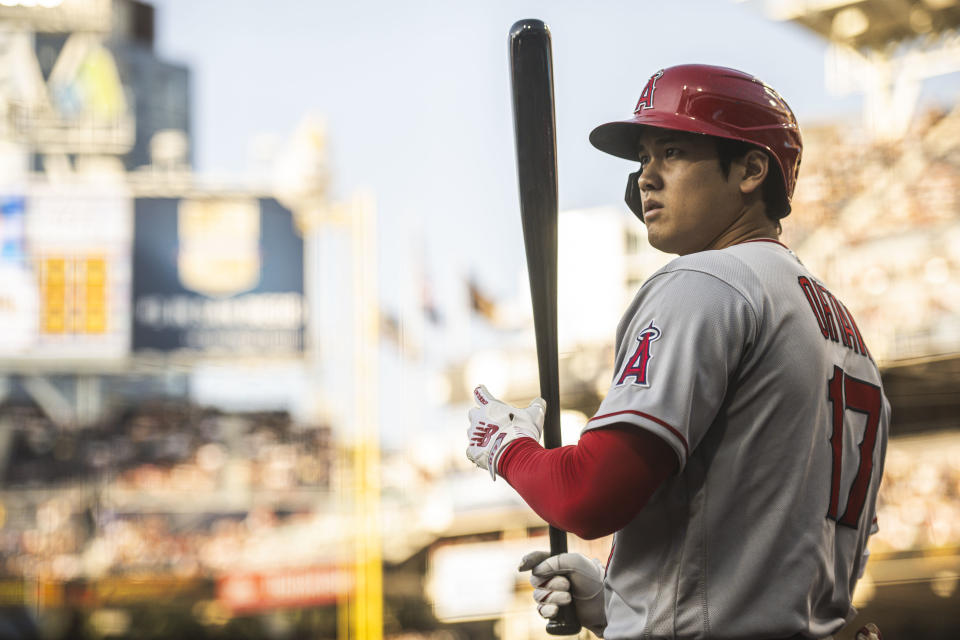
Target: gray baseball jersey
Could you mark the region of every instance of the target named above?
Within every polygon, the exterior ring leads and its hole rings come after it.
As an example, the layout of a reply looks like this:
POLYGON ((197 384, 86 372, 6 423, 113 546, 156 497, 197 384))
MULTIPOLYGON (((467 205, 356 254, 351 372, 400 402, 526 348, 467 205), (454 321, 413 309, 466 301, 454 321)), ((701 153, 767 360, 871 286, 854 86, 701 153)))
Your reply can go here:
POLYGON ((886 447, 891 407, 882 392, 880 374, 849 311, 781 243, 760 240, 677 258, 646 280, 622 320, 617 333, 616 367, 610 390, 585 431, 622 422, 654 432, 676 452, 679 469, 626 527, 616 533, 607 571, 605 596, 608 623, 604 638, 776 638, 801 633, 817 639, 833 633, 855 614, 850 597, 862 568, 867 540, 875 523, 875 503, 886 447))

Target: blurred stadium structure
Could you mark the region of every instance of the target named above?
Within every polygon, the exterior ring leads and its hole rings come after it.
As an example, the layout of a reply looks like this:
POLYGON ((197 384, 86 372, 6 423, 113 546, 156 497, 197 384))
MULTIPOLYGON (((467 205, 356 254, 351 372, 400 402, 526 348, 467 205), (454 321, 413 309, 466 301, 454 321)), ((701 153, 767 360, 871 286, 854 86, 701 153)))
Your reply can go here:
MULTIPOLYGON (((461 424, 473 384, 481 380, 505 400, 526 400, 538 391, 528 299, 493 300, 477 281, 468 283, 469 327, 439 323, 426 284, 412 319, 377 311, 374 206, 369 195, 331 203, 323 124, 309 116, 273 162, 276 178, 236 183, 206 179, 191 172, 190 73, 153 53, 153 8, 136 0, 0 2, 0 518, 0 638, 187 637, 517 639, 545 637, 516 564, 524 552, 545 545, 545 527, 502 481, 492 484, 463 461, 461 424), (412 439, 403 450, 379 451, 378 360, 383 350, 428 369, 419 341, 431 332, 469 333, 476 325, 494 336, 494 347, 447 359, 424 376, 449 419, 449 436, 412 439), (241 407, 264 387, 288 387, 288 407, 242 411, 205 405, 196 389, 209 386, 241 407), (223 391, 245 376, 255 384, 223 391)), ((919 105, 923 78, 960 69, 960 7, 955 0, 774 0, 754 3, 774 19, 801 24, 831 41, 826 73, 833 89, 866 94, 862 123, 805 125, 806 156, 784 241, 851 307, 883 371, 895 418, 872 558, 857 595, 864 619, 877 620, 888 638, 953 638, 960 629, 960 178, 960 108, 919 105)), ((642 226, 618 207, 562 213, 560 236, 560 337, 564 440, 572 443, 610 381, 614 323, 639 284, 669 258, 647 247, 642 226)), ((603 559, 610 540, 571 540, 572 548, 603 559)))
POLYGON ((376 396, 375 242, 372 199, 360 193, 343 202, 329 202, 323 123, 309 116, 272 161, 278 177, 249 181, 210 180, 191 171, 190 74, 186 67, 160 60, 154 51, 154 8, 136 0, 52 0, 0 3, 0 367, 0 546, 0 637, 349 637, 382 638, 379 482, 376 405, 359 394, 376 396), (190 401, 200 387, 217 400, 233 394, 234 406, 256 406, 291 382, 302 406, 255 412, 201 408, 190 401), (319 352, 345 354, 348 393, 324 400, 319 352), (323 321, 311 308, 321 288, 341 297, 323 321), (342 258, 333 271, 319 269, 321 243, 342 258), (319 284, 322 276, 338 281, 338 288, 319 284))

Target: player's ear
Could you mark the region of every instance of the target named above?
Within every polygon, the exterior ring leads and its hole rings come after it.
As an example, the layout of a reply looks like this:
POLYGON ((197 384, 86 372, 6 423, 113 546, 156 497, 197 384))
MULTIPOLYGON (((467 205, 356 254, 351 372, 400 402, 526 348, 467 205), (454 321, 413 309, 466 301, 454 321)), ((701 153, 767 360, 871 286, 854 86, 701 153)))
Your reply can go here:
POLYGON ((764 151, 757 149, 751 149, 744 155, 739 164, 742 166, 742 177, 740 181, 740 191, 745 194, 752 193, 758 193, 768 174, 769 170, 769 157, 764 151))

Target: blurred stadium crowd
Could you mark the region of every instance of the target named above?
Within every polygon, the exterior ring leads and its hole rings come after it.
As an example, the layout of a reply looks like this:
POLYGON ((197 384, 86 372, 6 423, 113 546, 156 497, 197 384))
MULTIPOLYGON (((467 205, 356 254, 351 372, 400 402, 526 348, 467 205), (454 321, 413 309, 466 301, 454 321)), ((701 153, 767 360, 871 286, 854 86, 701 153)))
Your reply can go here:
POLYGON ((799 187, 794 200, 794 209, 800 215, 788 219, 784 229, 794 243, 804 240, 815 231, 824 228, 841 235, 838 239, 842 245, 854 245, 868 239, 910 229, 955 221, 960 197, 960 108, 947 109, 931 107, 915 119, 908 134, 903 139, 889 142, 867 140, 862 129, 836 124, 804 127, 804 154, 799 187))
MULTIPOLYGON (((0 540, 2 576, 61 581, 143 573, 215 577, 221 573, 283 563, 274 545, 256 545, 282 529, 303 529, 303 543, 311 536, 318 496, 329 495, 331 467, 335 454, 322 431, 291 432, 289 422, 279 415, 224 416, 215 411, 195 409, 150 411, 144 408, 111 435, 102 427, 85 434, 91 438, 79 447, 70 436, 55 432, 35 410, 4 407, 1 412, 14 424, 14 442, 3 483, 0 540), (136 426, 162 424, 167 427, 138 438, 136 426), (222 424, 231 424, 238 448, 230 446, 222 424)), ((880 532, 873 538, 872 550, 877 552, 960 546, 960 440, 934 446, 911 440, 908 450, 895 439, 891 446, 879 501, 880 532)), ((419 492, 446 479, 441 473, 429 478, 429 470, 400 455, 386 462, 395 471, 399 465, 421 481, 405 487, 419 492)), ((295 565, 310 554, 300 551, 292 560, 295 565)))
POLYGON ((317 495, 329 495, 333 458, 329 428, 297 429, 284 413, 230 415, 214 410, 168 404, 145 404, 121 416, 116 422, 70 432, 58 428, 34 406, 0 407, 9 443, 2 484, 2 576, 61 581, 148 572, 181 576, 216 576, 218 572, 278 563, 275 546, 262 544, 268 533, 310 524, 317 495))
POLYGON ((871 552, 877 552, 948 548, 960 546, 960 450, 956 441, 948 443, 928 443, 919 448, 915 446, 908 449, 895 441, 888 454, 878 505, 879 532, 871 539, 871 552))

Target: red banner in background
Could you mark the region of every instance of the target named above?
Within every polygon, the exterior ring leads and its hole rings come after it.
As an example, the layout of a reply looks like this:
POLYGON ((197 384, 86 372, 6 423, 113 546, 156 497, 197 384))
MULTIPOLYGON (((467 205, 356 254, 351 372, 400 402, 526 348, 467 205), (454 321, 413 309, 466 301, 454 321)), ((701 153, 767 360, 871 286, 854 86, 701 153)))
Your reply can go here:
POLYGON ((223 605, 236 612, 248 612, 252 611, 327 605, 335 603, 339 595, 345 595, 352 589, 354 582, 353 575, 348 569, 340 567, 310 567, 264 572, 256 572, 228 575, 217 580, 216 597, 223 605))

